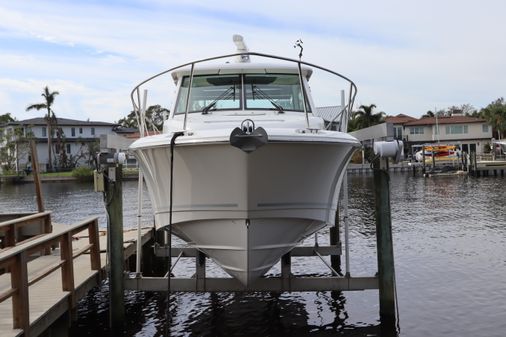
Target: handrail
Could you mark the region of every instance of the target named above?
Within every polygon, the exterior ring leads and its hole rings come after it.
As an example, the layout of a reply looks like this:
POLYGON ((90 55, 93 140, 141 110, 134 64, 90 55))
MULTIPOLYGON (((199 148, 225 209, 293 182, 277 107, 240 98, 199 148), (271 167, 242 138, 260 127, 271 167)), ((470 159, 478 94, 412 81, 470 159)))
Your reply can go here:
POLYGON ((21 217, 1 222, 0 223, 0 231, 3 230, 3 227, 8 226, 14 224, 19 224, 22 226, 29 224, 28 221, 33 220, 34 220, 45 217, 51 214, 51 212, 49 211, 45 211, 43 212, 42 212, 31 214, 21 217))
MULTIPOLYGON (((41 225, 41 234, 46 234, 52 232, 51 217, 51 212, 46 211, 42 212, 36 213, 1 222, 0 223, 0 233, 4 231, 5 235, 3 243, 4 247, 12 247, 16 246, 19 242, 28 241, 26 240, 18 240, 17 230, 22 227, 29 225, 33 225, 36 221, 41 220, 44 222, 41 225)), ((49 249, 47 249, 46 254, 50 253, 49 249)), ((31 241, 33 238, 27 240, 31 241)))
POLYGON ((27 333, 30 327, 28 287, 44 278, 61 267, 62 281, 62 290, 69 293, 70 305, 74 305, 75 301, 74 290, 75 292, 73 262, 74 258, 81 255, 84 251, 80 249, 79 254, 73 254, 72 244, 73 244, 72 236, 77 233, 87 229, 89 238, 89 244, 85 247, 90 253, 91 270, 100 270, 100 248, 98 226, 98 217, 91 217, 71 225, 65 229, 42 236, 28 242, 23 242, 10 249, 0 252, 0 268, 8 268, 11 275, 11 288, 1 293, 0 294, 0 303, 12 297, 13 325, 13 329, 22 329, 27 333), (59 244, 61 261, 50 265, 46 269, 41 271, 30 280, 28 278, 28 270, 27 266, 30 255, 34 253, 48 248, 55 244, 59 244))
MULTIPOLYGON (((323 67, 314 64, 299 60, 278 56, 254 52, 243 52, 239 53, 235 53, 201 59, 183 64, 163 71, 148 78, 140 83, 132 90, 130 95, 133 109, 136 113, 140 112, 141 101, 136 104, 135 99, 135 94, 139 95, 140 87, 152 80, 175 70, 190 66, 192 70, 192 75, 195 64, 200 63, 238 56, 256 56, 275 59, 295 63, 300 67, 304 65, 324 71, 334 75, 348 82, 350 85, 346 115, 346 118, 349 119, 357 93, 357 87, 353 81, 347 77, 339 73, 323 67)), ((188 114, 188 107, 185 113, 185 122, 188 114)), ((174 116, 174 111, 171 111, 171 115, 174 116)), ((340 130, 345 132, 348 130, 340 130)), ((306 115, 309 112, 305 111, 306 115)), ((345 122, 347 128, 347 121, 346 123, 345 122)))

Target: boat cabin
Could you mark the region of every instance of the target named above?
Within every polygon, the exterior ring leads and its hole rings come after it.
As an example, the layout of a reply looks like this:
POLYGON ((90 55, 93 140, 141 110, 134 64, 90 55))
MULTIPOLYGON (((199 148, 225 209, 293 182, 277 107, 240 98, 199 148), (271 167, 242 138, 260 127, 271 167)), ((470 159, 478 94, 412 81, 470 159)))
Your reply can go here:
POLYGON ((178 93, 173 110, 175 115, 190 113, 197 113, 206 114, 217 111, 232 113, 239 111, 255 110, 272 111, 282 114, 286 111, 303 112, 312 112, 312 103, 307 96, 307 83, 312 73, 311 68, 303 67, 300 75, 297 67, 290 67, 278 65, 252 64, 225 64, 225 65, 208 68, 195 69, 192 76, 188 68, 173 72, 172 76, 176 84, 178 93), (302 85, 305 86, 306 97, 303 97, 302 85), (306 109, 303 108, 306 101, 306 109))

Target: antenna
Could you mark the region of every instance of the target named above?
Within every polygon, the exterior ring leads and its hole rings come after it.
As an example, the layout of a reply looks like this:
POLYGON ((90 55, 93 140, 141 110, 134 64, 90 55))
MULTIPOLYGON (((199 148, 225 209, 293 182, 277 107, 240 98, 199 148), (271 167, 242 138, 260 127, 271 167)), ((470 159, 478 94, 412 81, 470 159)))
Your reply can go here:
MULTIPOLYGON (((246 45, 242 36, 234 33, 233 37, 233 41, 235 44, 237 48, 237 52, 240 53, 246 53, 249 51, 246 45)), ((236 61, 240 63, 249 63, 250 59, 249 55, 239 55, 236 61)))
POLYGON ((303 41, 300 39, 298 39, 295 44, 294 47, 295 48, 299 47, 300 49, 299 55, 297 56, 299 56, 299 60, 301 60, 303 52, 303 45, 302 47, 303 41))

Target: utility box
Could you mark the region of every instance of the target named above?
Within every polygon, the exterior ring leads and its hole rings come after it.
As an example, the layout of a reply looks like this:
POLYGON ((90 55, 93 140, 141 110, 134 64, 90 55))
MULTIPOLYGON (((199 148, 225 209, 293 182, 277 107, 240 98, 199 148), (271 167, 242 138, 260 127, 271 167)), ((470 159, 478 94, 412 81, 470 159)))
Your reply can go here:
POLYGON ((94 172, 94 188, 95 192, 104 192, 104 174, 96 170, 94 172))

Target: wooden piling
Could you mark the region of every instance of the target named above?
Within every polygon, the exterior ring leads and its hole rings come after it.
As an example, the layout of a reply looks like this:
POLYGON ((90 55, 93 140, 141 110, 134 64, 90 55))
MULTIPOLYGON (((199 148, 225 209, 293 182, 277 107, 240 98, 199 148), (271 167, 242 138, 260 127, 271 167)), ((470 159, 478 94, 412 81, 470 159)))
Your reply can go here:
POLYGON ((123 255, 123 232, 122 177, 122 165, 108 167, 107 175, 106 194, 106 208, 109 220, 108 225, 109 250, 110 258, 110 275, 109 282, 110 296, 109 300, 110 310, 110 327, 115 335, 123 335, 125 312, 124 303, 123 264, 124 260, 123 255))
POLYGON ((387 159, 379 159, 375 161, 374 179, 376 226, 378 269, 379 292, 380 312, 380 318, 382 323, 391 324, 395 324, 396 320, 395 285, 395 275, 391 221, 390 195, 389 182, 389 176, 387 168, 387 159))
POLYGON ((44 212, 44 208, 41 189, 41 183, 39 173, 38 161, 38 157, 36 148, 35 141, 31 140, 30 143, 31 154, 32 162, 32 173, 34 178, 34 182, 37 202, 38 212, 44 212))

